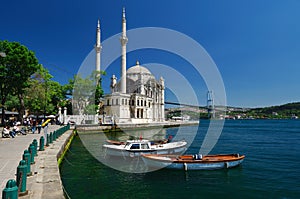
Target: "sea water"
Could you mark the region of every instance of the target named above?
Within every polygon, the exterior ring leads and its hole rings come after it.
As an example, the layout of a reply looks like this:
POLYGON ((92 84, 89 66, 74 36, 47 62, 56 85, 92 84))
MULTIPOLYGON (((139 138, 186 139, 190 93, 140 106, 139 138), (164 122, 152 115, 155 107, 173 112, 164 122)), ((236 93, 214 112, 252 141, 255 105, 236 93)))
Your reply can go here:
MULTIPOLYGON (((85 132, 76 137, 65 157, 60 169, 62 182, 67 194, 72 198, 178 198, 300 198, 300 120, 227 120, 225 124, 222 133, 210 154, 231 153, 245 154, 246 158, 240 167, 210 171, 190 171, 161 169, 153 172, 127 172, 129 167, 137 170, 135 163, 129 166, 124 163, 124 172, 110 167, 111 162, 104 162, 96 156, 103 156, 101 146, 106 139, 127 139, 127 136, 119 133, 113 133, 105 136, 103 133, 85 132)), ((186 153, 198 153, 206 131, 210 122, 202 119, 199 126, 192 126, 182 127, 188 137, 190 132, 197 131, 197 134, 186 153)), ((160 135, 155 135, 158 139, 165 136, 172 135, 176 137, 177 128, 168 128, 160 135)), ((140 131, 135 134, 139 136, 140 131)))

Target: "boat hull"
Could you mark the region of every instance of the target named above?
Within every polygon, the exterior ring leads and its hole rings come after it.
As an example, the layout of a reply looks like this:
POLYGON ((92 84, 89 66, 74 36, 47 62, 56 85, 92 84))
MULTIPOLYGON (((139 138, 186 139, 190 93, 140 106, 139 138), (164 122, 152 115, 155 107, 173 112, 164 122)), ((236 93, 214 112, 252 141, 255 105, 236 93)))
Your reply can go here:
MULTIPOLYGON (((175 156, 152 156, 142 155, 142 158, 145 163, 148 167, 161 168, 173 169, 182 170, 212 170, 235 167, 239 165, 243 162, 245 156, 240 156, 236 154, 237 155, 216 155, 214 156, 215 158, 219 156, 221 157, 225 157, 226 156, 228 158, 221 158, 218 160, 212 158, 208 159, 204 159, 207 157, 205 155, 202 160, 198 160, 186 159, 188 160, 180 159, 176 159, 175 156)), ((213 156, 208 156, 211 157, 213 156)))

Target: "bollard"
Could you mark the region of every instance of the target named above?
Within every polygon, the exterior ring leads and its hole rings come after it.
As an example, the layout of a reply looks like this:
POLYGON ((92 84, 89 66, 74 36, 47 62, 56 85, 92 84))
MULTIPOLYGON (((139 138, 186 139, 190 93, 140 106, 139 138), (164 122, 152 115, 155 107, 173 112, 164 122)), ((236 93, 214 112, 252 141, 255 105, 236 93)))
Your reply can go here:
POLYGON ((19 196, 24 195, 25 195, 29 192, 26 190, 27 176, 27 166, 25 160, 21 160, 18 167, 17 168, 17 175, 16 180, 18 188, 19 196))
POLYGON ((31 156, 28 150, 24 150, 23 159, 26 163, 27 165, 27 176, 31 176, 32 175, 31 168, 31 156))
POLYGON ((45 141, 44 136, 41 136, 40 140, 39 151, 44 151, 44 139, 45 141))
POLYGON ((35 156, 38 156, 38 152, 37 154, 38 148, 38 143, 36 139, 34 139, 32 143, 34 144, 35 150, 35 156))
MULTIPOLYGON (((33 143, 33 141, 30 145, 34 146, 33 147, 32 149, 33 149, 32 153, 34 157, 36 156, 35 153, 36 155, 35 146, 33 143)), ((30 147, 30 146, 29 145, 29 147, 30 147)))
POLYGON ((30 154, 30 163, 33 164, 35 163, 34 158, 34 147, 31 143, 30 146, 29 145, 28 150, 30 154))
POLYGON ((53 134, 54 133, 50 132, 50 137, 49 135, 50 140, 49 143, 53 143, 53 134))
POLYGON ((49 134, 47 134, 46 141, 46 146, 49 146, 50 138, 49 134))
POLYGON ((53 141, 56 141, 56 131, 53 131, 53 141))
POLYGON ((2 199, 17 199, 18 197, 18 188, 16 184, 16 181, 12 179, 9 179, 7 183, 5 188, 3 189, 2 194, 2 199))

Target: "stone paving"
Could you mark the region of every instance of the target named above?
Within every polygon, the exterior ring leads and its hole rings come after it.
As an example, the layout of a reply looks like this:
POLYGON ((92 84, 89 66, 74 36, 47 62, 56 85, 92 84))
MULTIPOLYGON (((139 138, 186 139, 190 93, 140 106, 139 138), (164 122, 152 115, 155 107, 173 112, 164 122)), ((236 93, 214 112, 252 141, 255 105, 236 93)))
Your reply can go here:
MULTIPOLYGON (((53 194, 54 197, 48 197, 42 194, 46 191, 43 185, 42 181, 52 181, 46 178, 51 178, 48 174, 54 175, 59 178, 59 182, 53 184, 58 184, 61 191, 61 184, 57 162, 57 154, 62 148, 69 136, 70 138, 71 131, 68 132, 64 134, 43 151, 37 153, 39 154, 36 158, 36 164, 33 165, 31 170, 35 174, 31 177, 27 177, 27 190, 29 190, 30 195, 21 197, 22 198, 63 198, 58 196, 64 195, 60 190, 59 195, 53 194), (44 171, 47 175, 43 175, 44 171), (38 185, 39 181, 42 184, 38 185)), ((25 149, 27 149, 30 144, 35 138, 39 143, 40 137, 44 135, 44 131, 42 129, 41 134, 32 134, 31 132, 26 135, 19 135, 14 138, 0 138, 0 184, 1 191, 0 198, 2 198, 2 191, 5 187, 6 184, 9 179, 13 179, 16 180, 16 171, 19 163, 22 159, 23 154, 25 149)), ((57 125, 49 125, 48 129, 48 133, 52 132, 62 127, 57 125)), ((49 192, 53 191, 57 191, 57 187, 49 187, 47 188, 49 192)))

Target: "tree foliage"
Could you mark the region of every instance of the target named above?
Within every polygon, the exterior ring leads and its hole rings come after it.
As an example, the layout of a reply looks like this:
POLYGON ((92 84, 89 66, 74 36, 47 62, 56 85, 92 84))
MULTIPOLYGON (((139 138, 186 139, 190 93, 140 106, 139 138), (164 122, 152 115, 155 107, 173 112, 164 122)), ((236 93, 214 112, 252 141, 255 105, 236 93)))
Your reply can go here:
POLYGON ((49 71, 40 64, 35 56, 34 52, 30 51, 24 46, 17 42, 0 41, 0 103, 2 110, 2 123, 3 125, 5 113, 4 109, 11 110, 19 112, 19 119, 23 119, 23 114, 25 113, 25 109, 29 111, 29 114, 41 115, 46 114, 56 114, 58 107, 66 107, 72 115, 72 100, 75 105, 74 107, 82 111, 79 113, 77 110, 77 114, 95 114, 97 110, 100 100, 103 96, 104 92, 101 86, 101 80, 100 75, 105 75, 105 72, 93 72, 88 78, 83 78, 78 75, 74 76, 74 79, 70 80, 68 84, 62 86, 57 82, 50 80, 53 78, 49 71))
POLYGON ((98 77, 101 75, 105 75, 105 72, 100 72, 94 71, 91 75, 85 78, 84 78, 79 75, 74 76, 74 79, 69 81, 68 89, 73 89, 68 91, 72 93, 73 99, 73 113, 81 115, 82 114, 96 114, 99 107, 98 107, 100 100, 103 96, 104 92, 101 86, 101 78, 98 77))
POLYGON ((51 80, 52 76, 46 68, 42 67, 32 76, 29 82, 30 86, 26 90, 26 108, 29 109, 31 114, 56 114, 57 110, 57 107, 65 105, 66 97, 66 93, 64 87, 57 82, 51 80))
POLYGON ((22 117, 24 113, 24 104, 23 100, 25 90, 29 85, 28 79, 40 68, 38 61, 33 51, 31 51, 26 47, 17 42, 0 41, 0 46, 1 52, 5 53, 6 56, 0 58, 0 93, 2 109, 2 124, 4 121, 4 106, 9 95, 13 95, 19 97, 20 104, 19 115, 22 117))

